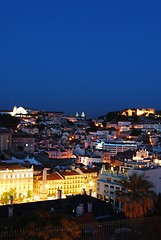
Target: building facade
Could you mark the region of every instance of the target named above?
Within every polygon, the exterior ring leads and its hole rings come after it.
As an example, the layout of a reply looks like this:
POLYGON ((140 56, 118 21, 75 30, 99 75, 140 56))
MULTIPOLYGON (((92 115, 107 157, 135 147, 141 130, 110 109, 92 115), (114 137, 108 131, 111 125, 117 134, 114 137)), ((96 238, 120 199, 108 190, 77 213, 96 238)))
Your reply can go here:
POLYGON ((69 195, 73 195, 80 194, 83 192, 89 195, 96 196, 96 183, 98 175, 98 171, 94 169, 75 169, 75 171, 70 170, 66 171, 57 172, 53 173, 49 173, 44 169, 42 174, 38 175, 34 177, 34 193, 35 199, 39 199, 43 198, 46 199, 52 197, 50 198, 56 199, 60 193, 61 191, 61 196, 64 198, 69 195))
POLYGON ((33 167, 29 168, 26 168, 20 165, 4 165, 0 166, 0 195, 1 195, 5 192, 11 191, 9 190, 11 189, 15 189, 16 195, 19 196, 21 195, 27 197, 29 190, 32 194, 33 190, 33 167))
POLYGON ((132 151, 137 149, 137 143, 133 141, 120 141, 122 140, 109 141, 102 139, 103 140, 98 140, 96 143, 96 149, 102 149, 107 151, 110 152, 110 155, 113 156, 117 154, 119 152, 123 152, 129 150, 129 149, 132 150, 132 151))
POLYGON ((113 167, 111 167, 111 170, 106 170, 103 165, 103 167, 97 181, 97 198, 110 203, 113 204, 113 208, 116 209, 120 211, 121 209, 121 203, 118 201, 116 193, 118 191, 123 191, 126 190, 121 188, 120 182, 123 178, 126 179, 127 179, 127 175, 122 172, 115 172, 113 169, 113 167))

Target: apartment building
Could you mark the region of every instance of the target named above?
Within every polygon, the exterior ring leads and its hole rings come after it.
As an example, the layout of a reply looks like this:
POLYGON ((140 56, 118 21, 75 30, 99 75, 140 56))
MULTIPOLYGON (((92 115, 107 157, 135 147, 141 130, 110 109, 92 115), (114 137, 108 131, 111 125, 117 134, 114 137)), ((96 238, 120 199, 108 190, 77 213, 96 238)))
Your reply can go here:
POLYGON ((97 194, 97 198, 108 202, 113 204, 113 208, 119 210, 121 210, 121 203, 119 203, 119 202, 116 195, 116 191, 124 191, 120 185, 120 181, 123 179, 127 179, 128 176, 124 173, 120 171, 121 172, 118 172, 114 171, 113 167, 111 167, 111 170, 106 170, 104 166, 103 167, 97 181, 97 188, 96 190, 97 194))
POLYGON ((18 197, 20 195, 27 196, 28 192, 29 191, 33 192, 33 167, 29 168, 26 168, 20 165, 1 165, 0 168, 0 195, 1 195, 5 192, 9 191, 11 189, 15 189, 15 191, 18 197))
POLYGON ((54 199, 58 198, 58 195, 64 198, 69 195, 82 194, 82 191, 83 192, 89 195, 96 196, 96 183, 98 174, 98 170, 96 169, 75 169, 75 171, 71 170, 52 173, 47 173, 47 170, 44 169, 42 174, 38 175, 34 177, 34 195, 36 199, 40 199, 42 198, 46 199, 50 197, 54 199))
POLYGON ((97 140, 96 145, 96 149, 102 149, 107 151, 110 152, 110 155, 113 156, 117 154, 119 152, 123 152, 129 150, 129 149, 132 150, 132 151, 137 149, 137 143, 133 141, 123 141, 121 140, 109 141, 102 139, 101 140, 97 140))

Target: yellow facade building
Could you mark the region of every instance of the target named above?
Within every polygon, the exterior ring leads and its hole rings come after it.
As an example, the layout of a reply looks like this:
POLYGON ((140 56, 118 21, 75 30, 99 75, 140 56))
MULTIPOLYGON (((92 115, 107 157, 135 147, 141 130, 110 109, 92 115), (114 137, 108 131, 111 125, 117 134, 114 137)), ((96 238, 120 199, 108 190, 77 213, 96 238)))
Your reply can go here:
POLYGON ((76 194, 81 194, 84 192, 89 195, 96 196, 96 183, 98 175, 98 169, 81 169, 77 168, 73 171, 71 170, 52 173, 47 173, 44 168, 43 174, 35 176, 34 179, 34 191, 33 189, 35 199, 46 199, 51 197, 52 198, 57 199, 55 198, 65 197, 69 195, 76 194))
POLYGON ((29 168, 26 168, 20 165, 1 165, 0 168, 0 197, 5 192, 9 192, 11 188, 12 189, 16 189, 15 190, 17 197, 21 195, 22 196, 27 197, 29 191, 30 191, 32 195, 33 189, 33 167, 29 168))

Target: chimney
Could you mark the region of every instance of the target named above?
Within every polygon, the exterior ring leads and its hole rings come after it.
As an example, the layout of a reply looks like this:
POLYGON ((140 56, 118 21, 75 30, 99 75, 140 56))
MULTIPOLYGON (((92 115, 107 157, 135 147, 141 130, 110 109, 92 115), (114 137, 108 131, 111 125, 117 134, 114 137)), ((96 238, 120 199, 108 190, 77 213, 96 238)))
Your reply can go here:
POLYGON ((84 187, 82 190, 82 195, 86 195, 86 192, 84 187))
POLYGON ((55 213, 55 211, 53 207, 50 209, 50 213, 52 213, 50 214, 55 213))
POLYGON ((10 203, 8 204, 13 205, 13 196, 11 194, 10 199, 10 203))
POLYGON ((57 199, 61 199, 62 197, 62 190, 59 190, 58 188, 57 195, 57 199))
POLYGON ((84 209, 83 204, 79 204, 76 209, 76 217, 81 216, 83 215, 84 211, 84 209))
POLYGON ((89 196, 92 196, 92 189, 89 189, 89 196))
POLYGON ((10 203, 8 207, 8 217, 12 217, 13 215, 13 196, 10 196, 10 203))
POLYGON ((92 203, 88 203, 88 213, 92 213, 92 203))

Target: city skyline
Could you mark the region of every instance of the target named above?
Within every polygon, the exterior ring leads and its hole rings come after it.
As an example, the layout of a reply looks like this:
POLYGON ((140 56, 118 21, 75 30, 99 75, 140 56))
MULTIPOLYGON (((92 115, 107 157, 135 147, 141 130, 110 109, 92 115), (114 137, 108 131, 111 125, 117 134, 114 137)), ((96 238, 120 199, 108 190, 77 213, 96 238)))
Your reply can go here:
POLYGON ((114 111, 129 108, 149 108, 153 107, 157 110, 161 109, 160 103, 158 98, 161 86, 161 49, 160 45, 161 39, 161 14, 160 16, 161 4, 159 1, 137 1, 133 2, 125 1, 120 3, 120 1, 110 2, 102 0, 100 1, 42 1, 16 1, 12 2, 7 0, 2 5, 0 10, 1 28, 2 35, 0 40, 1 62, 0 66, 1 92, 0 99, 1 105, 0 109, 11 109, 14 105, 48 110, 61 111, 70 114, 85 112, 87 116, 92 117, 103 115, 110 111, 114 111))

